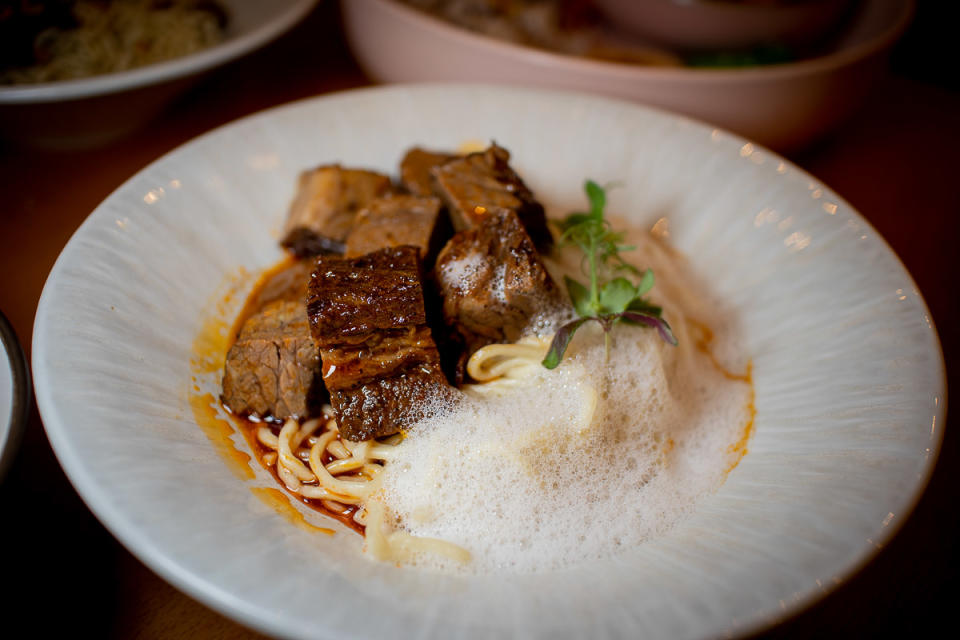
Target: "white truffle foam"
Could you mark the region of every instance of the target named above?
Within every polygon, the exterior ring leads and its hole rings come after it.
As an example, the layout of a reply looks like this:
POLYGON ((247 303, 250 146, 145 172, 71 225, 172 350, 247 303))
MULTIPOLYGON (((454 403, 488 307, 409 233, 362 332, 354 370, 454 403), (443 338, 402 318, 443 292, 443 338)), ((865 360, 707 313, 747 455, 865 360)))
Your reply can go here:
MULTIPOLYGON (((751 385, 729 378, 697 346, 686 321, 716 310, 706 296, 690 296, 696 287, 674 255, 647 247, 659 282, 672 278, 671 287, 654 288, 655 302, 661 304, 680 342, 678 348, 665 344, 654 330, 620 324, 614 329, 608 358, 599 326, 591 322, 579 330, 562 364, 555 370, 540 369, 520 384, 494 396, 484 394, 443 410, 414 427, 384 471, 380 498, 409 534, 447 540, 470 550, 474 561, 456 569, 479 573, 548 571, 615 554, 666 531, 693 508, 698 498, 717 489, 741 454, 735 447, 750 420, 751 385), (682 305, 669 293, 682 291, 682 305)), ((718 322, 715 343, 724 353, 738 352, 728 322, 718 322)), ((418 564, 438 569, 451 569, 441 557, 423 556, 418 564)), ((575 275, 575 268, 561 264, 552 266, 575 275)), ((634 243, 650 243, 645 238, 631 238, 634 243)))

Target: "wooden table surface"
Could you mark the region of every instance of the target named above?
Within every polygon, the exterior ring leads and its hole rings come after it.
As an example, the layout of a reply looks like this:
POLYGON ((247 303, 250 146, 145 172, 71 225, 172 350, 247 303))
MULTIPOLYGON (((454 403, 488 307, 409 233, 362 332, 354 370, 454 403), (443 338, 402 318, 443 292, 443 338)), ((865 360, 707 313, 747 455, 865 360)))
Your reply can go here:
MULTIPOLYGON (((60 251, 83 220, 113 189, 160 155, 211 128, 247 114, 291 100, 369 84, 341 38, 337 4, 326 1, 292 31, 273 44, 214 73, 146 128, 104 148, 70 152, 42 152, 0 143, 0 306, 29 354, 35 309, 46 277, 60 251)), ((22 618, 46 635, 61 631, 86 632, 95 637, 142 638, 255 638, 259 636, 201 605, 162 581, 130 554, 94 519, 59 468, 34 408, 19 454, 0 488, 5 575, 9 594, 2 600, 6 623, 22 618)), ((960 233, 960 167, 956 155, 960 138, 960 91, 925 79, 906 59, 878 85, 861 111, 833 136, 790 158, 845 197, 882 233, 917 281, 940 332, 950 379, 957 382, 960 314, 956 284, 960 233)), ((858 637, 929 630, 951 622, 951 587, 958 587, 958 438, 948 427, 938 465, 919 506, 892 542, 863 570, 815 606, 763 635, 781 639, 846 633, 858 637)))

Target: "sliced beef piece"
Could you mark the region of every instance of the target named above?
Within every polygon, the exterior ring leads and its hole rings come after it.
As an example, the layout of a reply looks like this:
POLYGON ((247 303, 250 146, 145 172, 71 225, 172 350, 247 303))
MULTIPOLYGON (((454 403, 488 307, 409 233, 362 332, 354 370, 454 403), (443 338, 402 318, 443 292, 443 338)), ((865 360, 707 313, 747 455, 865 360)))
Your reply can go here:
POLYGON ((425 401, 450 394, 450 388, 440 368, 439 354, 426 321, 418 247, 405 246, 382 249, 356 258, 325 256, 318 258, 308 288, 307 310, 312 335, 322 361, 322 377, 329 392, 341 434, 349 440, 359 441, 393 434, 422 417, 425 401))
POLYGON ((340 346, 323 350, 322 370, 328 388, 331 392, 346 390, 399 369, 415 368, 422 364, 434 364, 438 359, 437 349, 428 326, 415 326, 404 329, 376 332, 359 344, 345 343, 340 346))
POLYGON ((326 165, 302 173, 299 179, 297 192, 289 210, 281 244, 298 256, 310 256, 325 253, 343 253, 345 241, 357 212, 378 197, 385 195, 392 188, 389 177, 372 171, 342 168, 338 165, 326 165))
POLYGON ((425 324, 425 317, 419 258, 416 247, 403 246, 384 249, 359 257, 350 259, 329 255, 321 256, 317 259, 308 287, 307 308, 312 334, 319 348, 363 343, 378 331, 402 329, 425 324))
POLYGON ((346 390, 332 393, 341 433, 351 441, 361 441, 392 434, 426 416, 433 402, 452 393, 445 377, 438 366, 422 366, 406 369, 395 375, 382 377, 346 390))
POLYGON ((552 247, 553 241, 547 225, 544 209, 509 164, 510 155, 508 151, 494 144, 484 152, 473 153, 436 166, 431 170, 436 182, 437 191, 447 205, 454 229, 459 231, 473 227, 494 213, 509 210, 515 212, 538 250, 546 252, 552 247))
POLYGON ((302 418, 317 414, 326 394, 320 376, 320 363, 317 349, 312 339, 303 300, 285 300, 281 298, 269 302, 245 321, 236 341, 227 354, 223 380, 222 401, 234 414, 272 421, 282 421, 288 418, 302 418))
POLYGON ((446 339, 460 348, 461 352, 454 367, 454 379, 458 385, 464 381, 466 361, 473 352, 486 344, 516 341, 535 313, 562 304, 559 292, 516 213, 510 210, 497 210, 486 216, 474 227, 455 234, 438 256, 434 276, 443 300, 443 315, 447 330, 446 339))
POLYGON ((422 261, 429 265, 440 248, 449 236, 450 230, 445 217, 440 215, 441 204, 438 198, 396 194, 375 200, 357 214, 350 232, 346 239, 345 257, 357 257, 382 248, 410 245, 417 247, 422 261))
POLYGON ((247 300, 247 310, 255 312, 264 308, 267 304, 276 300, 296 301, 303 305, 305 318, 305 304, 308 284, 313 268, 314 261, 310 259, 295 259, 291 258, 286 262, 281 264, 264 274, 255 288, 255 293, 247 300))
POLYGON ((400 164, 400 180, 404 188, 412 194, 422 196, 430 196, 436 193, 432 169, 458 157, 457 155, 441 152, 431 151, 416 147, 409 150, 405 155, 400 164))

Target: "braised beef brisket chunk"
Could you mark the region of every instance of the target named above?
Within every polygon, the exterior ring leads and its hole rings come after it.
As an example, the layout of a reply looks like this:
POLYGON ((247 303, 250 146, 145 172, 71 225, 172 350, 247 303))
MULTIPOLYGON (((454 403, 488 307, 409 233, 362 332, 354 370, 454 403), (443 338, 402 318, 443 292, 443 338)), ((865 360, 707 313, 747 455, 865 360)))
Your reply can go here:
POLYGON ((318 257, 308 288, 307 308, 312 336, 320 354, 323 380, 329 391, 341 434, 349 440, 359 441, 393 434, 421 417, 425 400, 446 394, 450 388, 439 366, 439 355, 426 322, 418 248, 412 245, 382 249, 357 258, 326 256, 318 257))
POLYGON ((404 188, 412 194, 422 196, 434 195, 436 191, 432 169, 459 156, 442 152, 429 151, 415 146, 406 153, 400 164, 400 181, 404 188))
POLYGON ((510 210, 499 210, 488 215, 474 227, 455 234, 438 256, 435 268, 435 278, 443 300, 443 313, 449 339, 462 348, 454 374, 455 383, 460 384, 464 379, 466 361, 473 352, 489 343, 516 341, 535 313, 560 303, 559 292, 516 213, 510 210))
POLYGON ((317 260, 308 285, 307 308, 312 333, 319 348, 365 341, 378 331, 401 329, 426 324, 418 253, 415 247, 404 246, 383 249, 361 257, 348 259, 337 256, 320 256, 317 260))
POLYGON ((310 256, 325 253, 341 253, 357 212, 375 199, 388 193, 391 188, 390 177, 371 171, 343 168, 338 165, 326 165, 304 172, 300 175, 296 194, 289 211, 281 244, 299 256, 310 256))
POLYGON ((288 418, 301 418, 316 414, 326 395, 320 376, 320 363, 317 349, 312 339, 304 306, 302 300, 287 300, 280 298, 267 303, 262 309, 246 320, 234 344, 228 352, 224 369, 222 402, 235 414, 273 421, 282 421, 288 418))
POLYGON ((466 360, 485 344, 516 341, 537 312, 560 303, 562 298, 537 253, 553 245, 543 208, 509 164, 510 153, 495 144, 482 152, 462 156, 416 148, 407 151, 400 168, 403 193, 394 192, 388 175, 327 164, 302 173, 283 233, 282 244, 301 259, 268 275, 247 305, 253 310, 228 353, 223 378, 223 403, 236 414, 271 421, 318 416, 320 404, 330 398, 342 435, 353 442, 390 435, 420 419, 431 400, 453 395, 444 368, 458 384, 464 382, 466 360), (444 366, 428 321, 428 310, 444 348, 444 366), (423 264, 430 269, 426 296, 423 264))
POLYGON ((509 164, 510 155, 508 151, 494 144, 484 152, 474 153, 448 161, 431 169, 437 191, 447 205, 454 229, 459 231, 473 227, 494 213, 508 210, 515 212, 538 250, 548 252, 552 245, 552 237, 548 228, 544 209, 509 164))
POLYGON ((398 374, 374 379, 364 384, 340 391, 331 393, 340 431, 350 441, 361 441, 392 434, 424 417, 432 401, 452 392, 438 365, 423 365, 405 370, 398 374))
POLYGON ((345 256, 350 257, 360 256, 382 248, 409 245, 417 247, 424 263, 430 264, 442 244, 449 229, 441 215, 441 204, 438 198, 397 194, 374 200, 357 214, 350 232, 346 239, 345 256))
POLYGON ((346 343, 335 348, 323 349, 322 372, 327 375, 325 379, 327 388, 332 392, 345 390, 381 376, 385 372, 416 367, 424 363, 433 364, 438 357, 436 347, 429 327, 419 326, 410 328, 376 332, 358 344, 346 343))
POLYGON ((309 279, 313 269, 313 259, 295 259, 289 258, 285 262, 270 270, 265 274, 255 288, 254 292, 246 303, 246 308, 255 311, 262 310, 267 304, 276 300, 294 301, 299 303, 303 306, 305 318, 305 303, 309 279))

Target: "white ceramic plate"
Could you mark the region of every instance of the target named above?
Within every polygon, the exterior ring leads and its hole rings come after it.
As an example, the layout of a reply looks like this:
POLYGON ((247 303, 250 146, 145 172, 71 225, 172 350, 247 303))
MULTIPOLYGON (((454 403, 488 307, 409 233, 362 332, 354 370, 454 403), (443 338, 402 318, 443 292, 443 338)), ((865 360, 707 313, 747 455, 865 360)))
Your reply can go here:
POLYGON ((34 366, 38 403, 53 447, 67 474, 91 509, 128 548, 169 582, 224 614, 270 634, 289 637, 470 637, 478 635, 687 638, 743 634, 782 619, 817 598, 871 557, 907 517, 934 465, 945 414, 944 367, 935 329, 915 284, 880 236, 838 195, 783 159, 730 134, 637 105, 573 94, 491 86, 392 86, 332 95, 258 114, 209 133, 162 158, 124 184, 91 214, 62 253, 43 292, 34 332, 34 366), (240 293, 218 309, 228 322, 253 279, 237 277, 277 261, 276 237, 300 169, 334 161, 392 172, 410 144, 452 149, 468 140, 494 140, 509 147, 521 174, 555 214, 579 205, 585 176, 625 185, 611 193, 610 210, 646 224, 667 216, 673 242, 739 314, 754 365, 757 417, 750 451, 721 488, 670 534, 604 562, 551 575, 478 578, 441 576, 376 564, 360 556, 361 538, 340 528, 332 538, 297 526, 253 496, 252 488, 276 486, 258 464, 255 479, 240 480, 195 421, 189 400, 199 392, 218 392, 218 374, 196 376, 191 364, 194 340, 233 283, 240 293))

